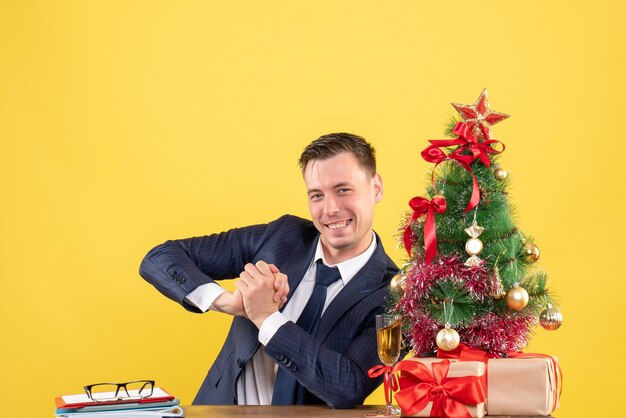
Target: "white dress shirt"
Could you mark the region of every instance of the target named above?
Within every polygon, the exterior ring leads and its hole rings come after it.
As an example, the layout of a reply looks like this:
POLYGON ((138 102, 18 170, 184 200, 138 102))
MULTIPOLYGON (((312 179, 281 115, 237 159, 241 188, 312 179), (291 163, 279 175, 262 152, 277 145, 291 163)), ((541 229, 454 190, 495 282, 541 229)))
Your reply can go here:
MULTIPOLYGON (((333 266, 326 263, 322 246, 319 240, 313 258, 299 285, 292 295, 282 312, 275 312, 264 321, 259 330, 259 342, 265 346, 283 324, 289 321, 296 322, 307 303, 314 289, 316 276, 316 262, 320 259, 328 266, 338 268, 341 275, 341 279, 328 286, 323 313, 337 295, 369 260, 377 246, 375 235, 372 231, 372 242, 365 252, 351 259, 344 261, 333 266)), ((247 364, 237 383, 238 405, 270 405, 278 366, 263 350, 259 349, 247 364)), ((197 287, 185 297, 186 301, 204 311, 211 309, 213 301, 225 290, 215 283, 210 283, 197 287)))

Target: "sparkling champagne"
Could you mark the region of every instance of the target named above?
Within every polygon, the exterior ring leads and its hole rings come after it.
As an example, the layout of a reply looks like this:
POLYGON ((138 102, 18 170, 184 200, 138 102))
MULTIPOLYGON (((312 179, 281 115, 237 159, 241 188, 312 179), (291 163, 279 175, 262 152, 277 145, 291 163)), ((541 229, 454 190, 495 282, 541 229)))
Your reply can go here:
POLYGON ((392 366, 398 361, 400 353, 401 341, 401 320, 397 319, 389 325, 377 329, 377 340, 378 354, 380 359, 385 365, 392 366))

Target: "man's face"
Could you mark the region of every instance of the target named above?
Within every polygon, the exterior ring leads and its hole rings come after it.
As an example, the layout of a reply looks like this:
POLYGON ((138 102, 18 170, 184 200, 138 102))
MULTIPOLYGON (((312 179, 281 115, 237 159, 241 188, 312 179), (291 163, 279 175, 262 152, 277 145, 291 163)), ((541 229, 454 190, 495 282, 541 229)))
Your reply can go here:
POLYGON ((304 172, 304 179, 307 190, 309 207, 313 223, 321 234, 321 239, 327 261, 334 264, 348 259, 358 255, 365 251, 371 242, 371 231, 375 204, 381 200, 383 195, 382 181, 379 175, 370 176, 364 169, 360 167, 355 156, 349 152, 343 152, 327 159, 309 161, 304 172))

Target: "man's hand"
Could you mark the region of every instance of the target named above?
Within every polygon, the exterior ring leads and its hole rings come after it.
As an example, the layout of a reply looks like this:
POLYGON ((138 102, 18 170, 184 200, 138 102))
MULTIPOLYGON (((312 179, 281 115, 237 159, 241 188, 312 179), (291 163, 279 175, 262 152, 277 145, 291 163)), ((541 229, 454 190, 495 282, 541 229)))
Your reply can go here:
POLYGON ((279 310, 286 303, 289 290, 288 277, 284 274, 280 273, 279 269, 273 264, 269 264, 270 269, 274 275, 275 279, 274 284, 274 288, 276 292, 274 295, 274 301, 279 303, 279 310))
MULTIPOLYGON (((235 316, 239 316, 248 317, 244 308, 243 297, 239 289, 237 289, 233 292, 225 291, 213 301, 212 307, 219 312, 226 313, 235 316)), ((274 302, 278 303, 279 310, 286 303, 289 287, 287 276, 281 273, 274 264, 269 264, 269 267, 274 276, 274 302)))
POLYGON ((266 318, 278 310, 283 303, 288 291, 287 276, 279 272, 276 267, 263 261, 259 261, 255 264, 247 264, 244 271, 240 275, 240 279, 236 284, 238 290, 240 291, 243 298, 243 304, 247 317, 259 328, 266 318))

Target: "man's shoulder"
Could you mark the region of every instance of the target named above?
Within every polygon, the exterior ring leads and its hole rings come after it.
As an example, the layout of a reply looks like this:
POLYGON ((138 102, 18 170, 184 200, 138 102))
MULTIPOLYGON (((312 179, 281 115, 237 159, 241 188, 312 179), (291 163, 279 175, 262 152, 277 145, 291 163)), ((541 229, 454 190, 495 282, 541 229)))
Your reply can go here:
POLYGON ((318 232, 312 221, 294 215, 286 214, 268 224, 268 231, 272 235, 276 235, 295 238, 296 237, 301 237, 307 240, 311 240, 318 236, 318 232))
POLYGON ((315 229, 313 222, 307 219, 303 218, 290 214, 286 214, 273 221, 273 223, 277 223, 285 226, 289 226, 305 228, 311 228, 315 229))
POLYGON ((384 273, 385 280, 391 280, 389 279, 398 273, 399 269, 395 263, 387 253, 382 245, 382 241, 379 235, 375 233, 378 245, 375 253, 379 258, 385 265, 385 275, 384 273))

